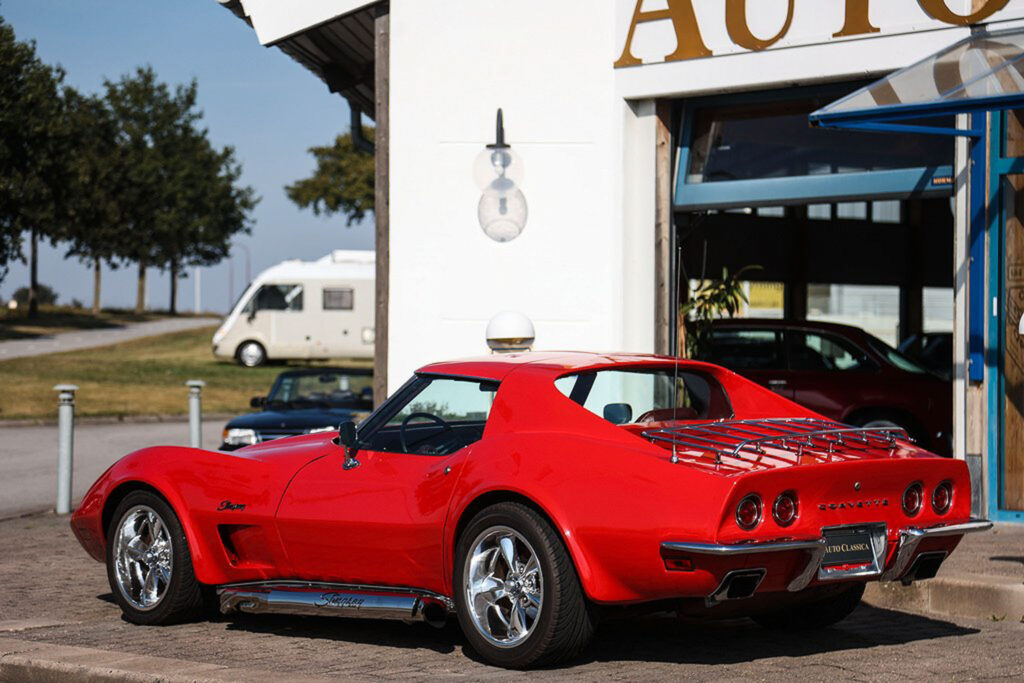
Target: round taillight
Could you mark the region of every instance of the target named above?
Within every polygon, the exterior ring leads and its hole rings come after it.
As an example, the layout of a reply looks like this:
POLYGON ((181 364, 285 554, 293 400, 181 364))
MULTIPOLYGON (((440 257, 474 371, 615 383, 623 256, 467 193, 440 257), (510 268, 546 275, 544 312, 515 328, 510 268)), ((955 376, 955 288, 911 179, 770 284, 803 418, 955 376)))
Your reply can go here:
POLYGON ((751 530, 760 523, 762 515, 762 505, 760 497, 756 494, 749 494, 741 500, 736 509, 736 519, 737 523, 742 529, 751 530))
POLYGON ((923 494, 922 486, 919 482, 915 482, 907 487, 903 494, 902 503, 903 510, 909 516, 914 516, 920 512, 922 506, 923 494))
POLYGON ((784 492, 778 496, 773 505, 772 511, 775 522, 779 525, 785 527, 793 523, 797 517, 798 511, 798 505, 795 493, 791 492, 784 492))
POLYGON ((934 491, 932 497, 932 507, 935 512, 939 514, 944 514, 950 509, 953 495, 952 490, 952 484, 948 481, 944 481, 937 486, 934 491))

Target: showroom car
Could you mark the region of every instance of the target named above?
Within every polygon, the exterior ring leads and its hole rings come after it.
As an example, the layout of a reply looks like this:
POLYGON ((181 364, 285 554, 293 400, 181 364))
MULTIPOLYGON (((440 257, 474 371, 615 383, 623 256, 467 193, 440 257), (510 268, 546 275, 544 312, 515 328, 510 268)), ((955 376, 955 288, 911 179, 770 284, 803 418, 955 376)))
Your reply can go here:
POLYGON ((699 359, 725 366, 785 397, 833 420, 857 426, 901 428, 925 448, 943 455, 951 453, 952 389, 949 381, 938 377, 876 337, 856 327, 823 322, 741 318, 716 320, 707 334, 707 340, 697 355, 699 359))

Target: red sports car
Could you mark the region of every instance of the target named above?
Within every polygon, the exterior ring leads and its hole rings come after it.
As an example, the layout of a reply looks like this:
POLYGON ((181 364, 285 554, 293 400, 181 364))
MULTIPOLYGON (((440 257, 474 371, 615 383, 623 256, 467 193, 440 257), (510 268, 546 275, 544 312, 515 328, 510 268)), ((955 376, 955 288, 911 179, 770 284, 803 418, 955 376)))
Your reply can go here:
POLYGON ((928 454, 895 428, 855 428, 834 423, 718 366, 654 356, 535 352, 425 366, 357 428, 348 422, 336 434, 311 434, 243 448, 230 453, 171 447, 147 448, 124 457, 96 481, 70 522, 79 541, 96 560, 105 562, 113 593, 128 621, 157 625, 199 617, 214 598, 222 611, 273 612, 442 622, 454 612, 471 646, 491 663, 518 668, 562 661, 583 649, 600 618, 647 608, 715 618, 747 615, 770 627, 816 628, 836 622, 855 609, 867 581, 929 579, 965 533, 992 526, 970 518, 969 478, 965 463, 928 454))

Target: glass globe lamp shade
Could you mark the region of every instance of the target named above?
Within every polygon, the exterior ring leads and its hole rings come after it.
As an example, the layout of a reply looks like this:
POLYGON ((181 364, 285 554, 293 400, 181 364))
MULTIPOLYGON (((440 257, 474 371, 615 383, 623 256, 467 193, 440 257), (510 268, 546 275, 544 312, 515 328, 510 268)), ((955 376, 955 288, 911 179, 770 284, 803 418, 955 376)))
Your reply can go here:
POLYGON ((507 242, 519 236, 523 231, 527 218, 527 205, 525 197, 513 181, 505 177, 498 177, 491 182, 482 193, 478 206, 478 220, 485 234, 496 242, 507 242))

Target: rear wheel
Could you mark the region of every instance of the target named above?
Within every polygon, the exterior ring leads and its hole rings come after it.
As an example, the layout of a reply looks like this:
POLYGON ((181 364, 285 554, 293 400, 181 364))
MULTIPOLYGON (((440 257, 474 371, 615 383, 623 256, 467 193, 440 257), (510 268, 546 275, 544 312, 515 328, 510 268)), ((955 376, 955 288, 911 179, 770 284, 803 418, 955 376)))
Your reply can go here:
POLYGON ((112 517, 107 537, 107 573, 113 595, 128 621, 144 625, 169 624, 194 619, 202 614, 205 606, 203 588, 194 575, 190 553, 181 524, 168 504, 158 496, 148 491, 137 491, 127 495, 117 507, 112 517))
POLYGON ((792 607, 753 616, 753 620, 765 628, 795 631, 819 629, 835 624, 849 616, 859 604, 865 589, 865 583, 855 583, 837 595, 792 607))
POLYGON ((266 353, 264 348, 260 343, 253 341, 247 341, 240 345, 236 354, 239 363, 246 367, 256 367, 264 364, 267 359, 266 353))
POLYGON ((487 661, 500 666, 519 669, 559 662, 577 655, 587 644, 594 630, 594 620, 571 559, 557 532, 534 510, 517 503, 501 503, 485 509, 473 518, 460 537, 455 556, 454 591, 457 615, 462 629, 471 646, 487 661))

